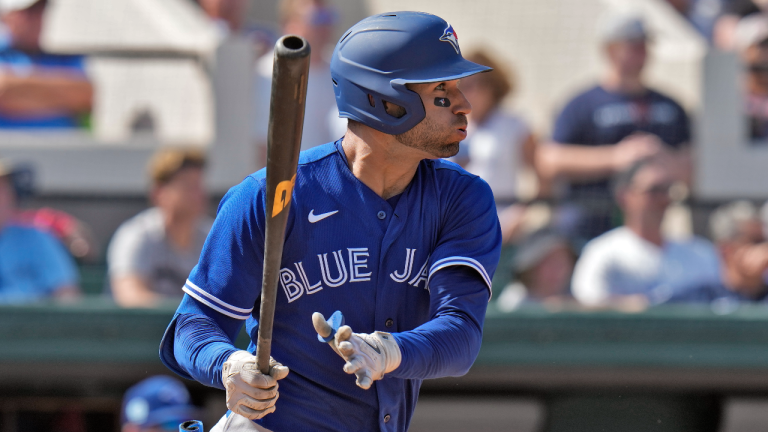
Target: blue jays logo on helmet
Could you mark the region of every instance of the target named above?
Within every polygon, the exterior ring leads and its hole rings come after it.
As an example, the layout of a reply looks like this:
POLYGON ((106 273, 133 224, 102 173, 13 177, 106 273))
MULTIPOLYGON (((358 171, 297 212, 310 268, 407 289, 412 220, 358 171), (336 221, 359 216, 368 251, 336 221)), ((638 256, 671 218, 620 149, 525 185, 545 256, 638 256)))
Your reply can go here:
POLYGON ((460 54, 460 50, 458 42, 458 37, 455 31, 452 26, 453 25, 448 24, 448 27, 444 31, 442 35, 439 40, 450 43, 453 47, 457 54, 460 54))

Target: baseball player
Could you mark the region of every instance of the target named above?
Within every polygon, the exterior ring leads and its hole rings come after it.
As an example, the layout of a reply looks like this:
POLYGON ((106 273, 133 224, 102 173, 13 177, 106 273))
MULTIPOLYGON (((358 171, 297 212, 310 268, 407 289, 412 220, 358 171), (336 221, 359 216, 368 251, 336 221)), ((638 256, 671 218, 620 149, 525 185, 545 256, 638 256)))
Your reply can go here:
POLYGON ((453 156, 464 137, 470 105, 460 90, 459 79, 490 69, 463 59, 453 26, 435 15, 413 12, 395 12, 368 17, 345 32, 336 46, 331 63, 331 75, 340 115, 348 119, 348 130, 342 139, 302 152, 290 204, 274 324, 272 350, 274 363, 268 376, 257 372, 254 341, 245 352, 231 345, 244 323, 253 342, 259 325, 258 306, 262 276, 265 217, 265 170, 252 174, 224 196, 200 259, 183 288, 186 294, 161 343, 160 354, 164 363, 178 374, 225 390, 229 410, 212 431, 407 431, 423 379, 466 374, 479 351, 486 306, 500 251, 501 235, 491 190, 483 180, 440 158, 453 156))

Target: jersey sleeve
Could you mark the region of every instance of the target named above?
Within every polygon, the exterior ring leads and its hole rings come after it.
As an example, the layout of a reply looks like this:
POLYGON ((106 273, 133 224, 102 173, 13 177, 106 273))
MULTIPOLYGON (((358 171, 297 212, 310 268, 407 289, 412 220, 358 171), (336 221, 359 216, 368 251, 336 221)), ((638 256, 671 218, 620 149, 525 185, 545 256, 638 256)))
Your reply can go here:
POLYGON ((429 272, 427 285, 429 289, 429 281, 439 270, 454 266, 465 266, 474 269, 480 276, 491 293, 491 281, 499 260, 501 247, 501 232, 492 192, 489 186, 478 177, 473 177, 460 193, 452 195, 442 213, 443 223, 436 247, 434 248, 429 260, 429 272))
POLYGON ((228 317, 244 321, 249 317, 261 292, 264 236, 264 191, 261 182, 249 176, 239 185, 231 189, 222 200, 215 221, 203 247, 199 262, 192 271, 183 289, 191 298, 228 317))

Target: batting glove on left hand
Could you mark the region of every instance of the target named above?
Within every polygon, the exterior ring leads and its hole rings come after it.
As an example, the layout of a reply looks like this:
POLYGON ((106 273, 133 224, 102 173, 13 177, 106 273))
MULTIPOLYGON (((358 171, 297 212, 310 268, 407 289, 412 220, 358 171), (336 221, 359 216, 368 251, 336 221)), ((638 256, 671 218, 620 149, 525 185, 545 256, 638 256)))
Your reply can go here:
MULTIPOLYGON (((370 334, 354 333, 350 327, 345 325, 339 328, 334 337, 329 343, 334 349, 346 362, 342 370, 349 374, 355 374, 357 378, 356 384, 363 389, 369 389, 374 381, 382 379, 386 373, 393 372, 401 363, 401 351, 395 340, 390 333, 382 332, 375 332, 370 334)), ((331 326, 326 322, 321 314, 315 313, 313 317, 313 323, 318 334, 325 337, 331 333, 331 326)))
POLYGON ((270 358, 270 373, 265 375, 260 372, 256 365, 256 357, 246 351, 241 350, 231 354, 223 366, 222 373, 222 379, 226 392, 226 405, 233 412, 252 420, 260 419, 266 415, 275 411, 275 403, 278 397, 278 380, 285 378, 289 372, 288 368, 270 358))

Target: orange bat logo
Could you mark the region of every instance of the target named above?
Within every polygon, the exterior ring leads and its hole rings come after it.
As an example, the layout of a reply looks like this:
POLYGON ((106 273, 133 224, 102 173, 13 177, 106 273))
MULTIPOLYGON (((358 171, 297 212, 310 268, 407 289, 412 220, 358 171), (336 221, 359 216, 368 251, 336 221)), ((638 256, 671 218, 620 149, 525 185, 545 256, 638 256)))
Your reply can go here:
POLYGON ((295 173, 291 180, 282 181, 278 184, 275 190, 275 199, 273 204, 272 217, 274 217, 281 213, 281 211, 287 207, 291 201, 292 191, 294 187, 296 178, 296 174, 295 173))

